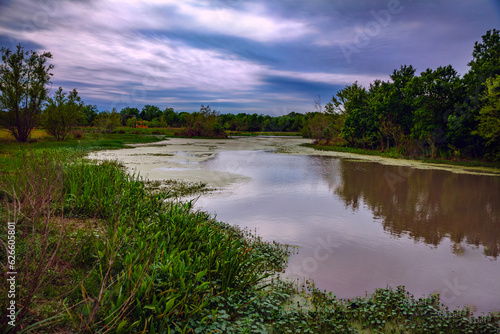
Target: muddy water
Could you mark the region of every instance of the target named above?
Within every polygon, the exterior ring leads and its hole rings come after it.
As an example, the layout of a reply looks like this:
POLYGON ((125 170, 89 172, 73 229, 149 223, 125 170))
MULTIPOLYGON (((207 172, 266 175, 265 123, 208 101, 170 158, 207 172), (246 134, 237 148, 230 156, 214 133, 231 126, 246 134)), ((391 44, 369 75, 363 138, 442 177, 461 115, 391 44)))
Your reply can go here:
POLYGON ((451 307, 470 305, 480 313, 500 309, 500 177, 467 175, 437 170, 427 170, 383 165, 379 163, 328 157, 280 155, 266 152, 220 152, 216 157, 203 163, 203 168, 241 174, 248 177, 248 181, 233 185, 230 191, 203 197, 198 200, 198 207, 216 213, 219 219, 253 229, 268 239, 301 246, 299 253, 291 257, 286 276, 294 278, 313 278, 319 288, 332 291, 339 297, 349 298, 370 292, 379 287, 403 285, 416 296, 439 292, 444 302, 451 307))
POLYGON ((252 229, 265 238, 299 246, 299 253, 291 256, 285 276, 296 279, 312 278, 319 288, 333 291, 338 297, 351 298, 381 287, 403 285, 417 297, 439 291, 444 303, 451 307, 470 305, 478 312, 500 311, 500 200, 500 176, 454 173, 450 171, 375 162, 342 157, 307 155, 315 152, 296 150, 294 155, 275 154, 271 150, 292 151, 294 140, 279 140, 264 144, 256 139, 246 139, 236 145, 232 142, 222 142, 216 145, 193 141, 184 146, 175 141, 155 148, 135 148, 115 156, 135 168, 147 166, 143 170, 153 178, 180 178, 204 180, 210 184, 223 186, 220 191, 199 197, 196 206, 216 214, 218 219, 252 229), (204 145, 208 148, 204 151, 199 148, 204 145))

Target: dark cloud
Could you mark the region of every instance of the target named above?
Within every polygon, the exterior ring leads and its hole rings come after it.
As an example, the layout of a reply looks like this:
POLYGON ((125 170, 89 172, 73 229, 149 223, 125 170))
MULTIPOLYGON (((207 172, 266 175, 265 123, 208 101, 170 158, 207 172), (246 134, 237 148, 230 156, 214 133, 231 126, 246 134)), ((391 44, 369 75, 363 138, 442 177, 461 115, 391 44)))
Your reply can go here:
POLYGON ((287 0, 274 1, 260 0, 245 1, 227 0, 147 0, 140 2, 128 0, 18 0, 0 2, 0 46, 13 48, 19 42, 27 49, 53 52, 55 65, 53 85, 68 89, 77 88, 86 102, 107 110, 127 106, 140 107, 148 103, 187 111, 198 110, 200 104, 209 104, 223 112, 249 112, 281 114, 292 110, 304 112, 314 109, 314 100, 319 94, 325 102, 339 89, 357 80, 366 86, 376 78, 387 80, 391 71, 403 64, 413 65, 420 72, 428 68, 451 64, 462 74, 467 71, 474 43, 489 29, 498 28, 500 6, 497 1, 413 0, 311 0, 307 1, 287 0))

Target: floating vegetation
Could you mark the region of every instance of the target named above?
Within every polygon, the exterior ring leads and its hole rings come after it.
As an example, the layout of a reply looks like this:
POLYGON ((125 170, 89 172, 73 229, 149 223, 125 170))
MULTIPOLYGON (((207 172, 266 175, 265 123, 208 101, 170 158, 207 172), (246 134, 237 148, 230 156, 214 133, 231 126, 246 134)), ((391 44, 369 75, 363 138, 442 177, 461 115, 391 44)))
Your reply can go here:
POLYGON ((160 192, 167 193, 171 197, 177 198, 197 194, 201 194, 210 191, 217 190, 214 188, 209 188, 206 183, 202 182, 190 182, 179 180, 151 180, 147 181, 144 181, 147 189, 154 192, 160 192))
POLYGON ((143 154, 130 154, 130 156, 173 156, 176 154, 166 153, 147 153, 143 154))

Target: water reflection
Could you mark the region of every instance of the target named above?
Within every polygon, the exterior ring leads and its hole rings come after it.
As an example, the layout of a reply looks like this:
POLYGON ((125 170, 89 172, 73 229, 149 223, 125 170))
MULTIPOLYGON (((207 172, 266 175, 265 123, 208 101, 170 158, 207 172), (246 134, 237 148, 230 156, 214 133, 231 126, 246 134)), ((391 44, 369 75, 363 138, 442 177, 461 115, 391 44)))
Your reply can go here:
POLYGON ((473 305, 481 312, 500 310, 500 281, 499 240, 500 178, 459 174, 443 171, 402 168, 375 163, 328 157, 279 155, 261 151, 223 151, 199 165, 211 175, 215 172, 227 172, 245 176, 244 182, 237 182, 224 191, 205 195, 198 200, 197 207, 217 214, 217 219, 256 230, 265 239, 300 246, 299 253, 290 257, 285 276, 293 279, 312 278, 318 288, 332 291, 340 298, 351 298, 381 287, 404 285, 417 296, 434 292, 441 293, 442 301, 451 307, 473 305))
POLYGON ((475 246, 483 245, 486 256, 496 259, 500 253, 500 178, 484 176, 460 174, 437 170, 426 170, 382 165, 377 163, 356 161, 341 159, 333 173, 331 159, 323 157, 310 157, 312 163, 322 165, 322 176, 327 182, 331 190, 343 200, 347 208, 357 210, 361 202, 370 208, 375 218, 382 222, 384 230, 395 236, 408 235, 416 241, 436 246, 447 236, 453 243, 452 252, 457 255, 463 254, 462 241, 475 246))

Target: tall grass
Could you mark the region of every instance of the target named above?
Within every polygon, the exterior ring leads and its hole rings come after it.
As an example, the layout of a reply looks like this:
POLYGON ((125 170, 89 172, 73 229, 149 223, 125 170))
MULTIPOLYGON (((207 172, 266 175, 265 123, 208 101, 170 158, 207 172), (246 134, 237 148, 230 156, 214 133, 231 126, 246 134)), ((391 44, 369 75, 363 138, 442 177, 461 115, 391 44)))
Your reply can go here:
MULTIPOLYGON (((184 332, 202 322, 210 312, 209 307, 215 297, 226 297, 239 293, 243 304, 245 295, 263 287, 259 284, 272 272, 264 255, 252 252, 253 240, 244 237, 238 230, 216 222, 208 214, 192 210, 192 202, 182 203, 168 201, 169 193, 150 192, 137 176, 128 175, 117 162, 88 161, 74 155, 63 157, 44 151, 27 154, 14 173, 6 176, 2 193, 6 202, 16 206, 18 225, 37 234, 52 236, 51 242, 31 243, 34 252, 38 251, 39 258, 28 261, 35 267, 26 269, 22 276, 33 280, 52 272, 46 280, 47 284, 54 284, 53 276, 61 278, 68 273, 50 271, 52 259, 70 251, 73 257, 67 259, 68 267, 74 268, 62 294, 69 299, 59 301, 65 305, 65 312, 53 312, 52 316, 67 314, 75 330, 83 332, 130 332, 134 330, 153 332, 184 332), (89 220, 96 222, 94 229, 67 230, 61 222, 62 217, 89 220), (72 247, 63 241, 75 240, 75 233, 86 240, 77 241, 81 248, 72 247), (47 230, 38 230, 37 220, 44 221, 47 230), (51 254, 42 251, 50 245, 54 248, 51 254), (88 248, 88 242, 91 238, 94 246, 88 248), (17 187, 12 193, 8 185, 17 187), (42 268, 36 266, 36 262, 43 263, 42 268)), ((45 294, 56 295, 56 293, 38 288, 30 293, 30 299, 21 303, 21 314, 31 313, 29 317, 20 318, 21 328, 37 322, 36 304, 45 294)), ((27 260, 27 253, 22 253, 21 260, 27 260)))

